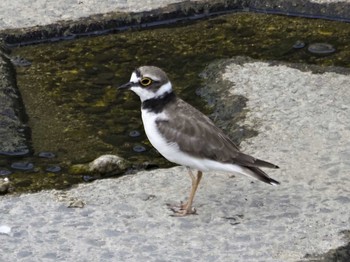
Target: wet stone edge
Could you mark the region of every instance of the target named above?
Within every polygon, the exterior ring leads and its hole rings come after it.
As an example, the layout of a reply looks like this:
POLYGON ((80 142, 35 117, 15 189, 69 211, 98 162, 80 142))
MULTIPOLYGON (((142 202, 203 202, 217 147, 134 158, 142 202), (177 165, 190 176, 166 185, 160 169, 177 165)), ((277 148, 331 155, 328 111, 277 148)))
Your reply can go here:
POLYGON ((112 12, 104 14, 100 14, 78 19, 74 21, 61 21, 49 25, 18 29, 8 29, 0 31, 0 38, 3 38, 9 46, 16 46, 39 43, 42 42, 57 41, 92 35, 99 35, 117 32, 132 29, 139 29, 171 24, 183 21, 188 21, 206 18, 211 16, 235 12, 253 12, 274 14, 327 19, 350 22, 350 4, 346 2, 326 3, 322 4, 303 0, 290 1, 284 0, 265 0, 261 1, 255 0, 204 0, 206 1, 195 2, 185 1, 149 11, 137 12, 112 12))
POLYGON ((30 139, 30 130, 26 124, 27 118, 21 96, 17 87, 15 70, 8 56, 8 52, 0 38, 0 113, 0 155, 13 156, 22 156, 27 155, 31 152, 30 139))

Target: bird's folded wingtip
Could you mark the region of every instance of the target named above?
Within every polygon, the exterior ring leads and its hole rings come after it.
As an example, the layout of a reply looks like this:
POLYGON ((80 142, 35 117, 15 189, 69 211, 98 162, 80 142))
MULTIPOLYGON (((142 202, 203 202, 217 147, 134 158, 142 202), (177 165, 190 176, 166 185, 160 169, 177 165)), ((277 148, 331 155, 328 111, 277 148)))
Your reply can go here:
POLYGON ((270 182, 269 183, 274 186, 276 186, 280 185, 280 182, 279 182, 275 180, 270 178, 270 182))
POLYGON ((254 164, 255 165, 261 167, 265 167, 270 168, 279 169, 279 166, 272 163, 268 162, 264 160, 259 159, 255 159, 254 164))

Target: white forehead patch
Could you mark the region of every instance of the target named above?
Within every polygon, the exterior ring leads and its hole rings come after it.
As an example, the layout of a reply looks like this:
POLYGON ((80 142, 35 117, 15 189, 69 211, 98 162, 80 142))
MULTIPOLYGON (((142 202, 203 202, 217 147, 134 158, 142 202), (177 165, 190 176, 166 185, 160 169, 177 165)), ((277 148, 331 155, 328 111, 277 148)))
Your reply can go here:
POLYGON ((137 76, 135 72, 133 72, 130 79, 130 82, 137 83, 139 82, 139 78, 137 76))

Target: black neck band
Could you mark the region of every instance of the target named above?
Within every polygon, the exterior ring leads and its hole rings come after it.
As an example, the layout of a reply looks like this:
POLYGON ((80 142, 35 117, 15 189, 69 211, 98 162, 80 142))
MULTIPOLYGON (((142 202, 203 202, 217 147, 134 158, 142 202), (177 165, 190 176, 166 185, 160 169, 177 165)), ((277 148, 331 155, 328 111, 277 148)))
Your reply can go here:
POLYGON ((161 96, 146 100, 142 102, 142 109, 146 109, 151 112, 158 113, 162 111, 166 105, 167 104, 173 101, 175 101, 176 97, 175 93, 171 91, 166 93, 161 96))

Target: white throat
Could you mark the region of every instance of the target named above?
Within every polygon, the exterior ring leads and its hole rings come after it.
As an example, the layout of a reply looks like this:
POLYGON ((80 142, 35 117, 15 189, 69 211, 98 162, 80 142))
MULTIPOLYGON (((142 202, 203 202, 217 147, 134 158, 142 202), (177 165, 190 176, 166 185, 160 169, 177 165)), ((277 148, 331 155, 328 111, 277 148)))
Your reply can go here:
MULTIPOLYGON (((146 100, 162 96, 163 95, 172 91, 172 85, 170 81, 168 81, 168 82, 164 84, 155 92, 154 91, 150 89, 144 88, 137 86, 131 87, 130 90, 131 90, 137 94, 140 98, 141 102, 142 102, 146 100)), ((135 83, 139 82, 137 81, 131 81, 133 80, 133 76, 132 76, 130 81, 135 83)))

